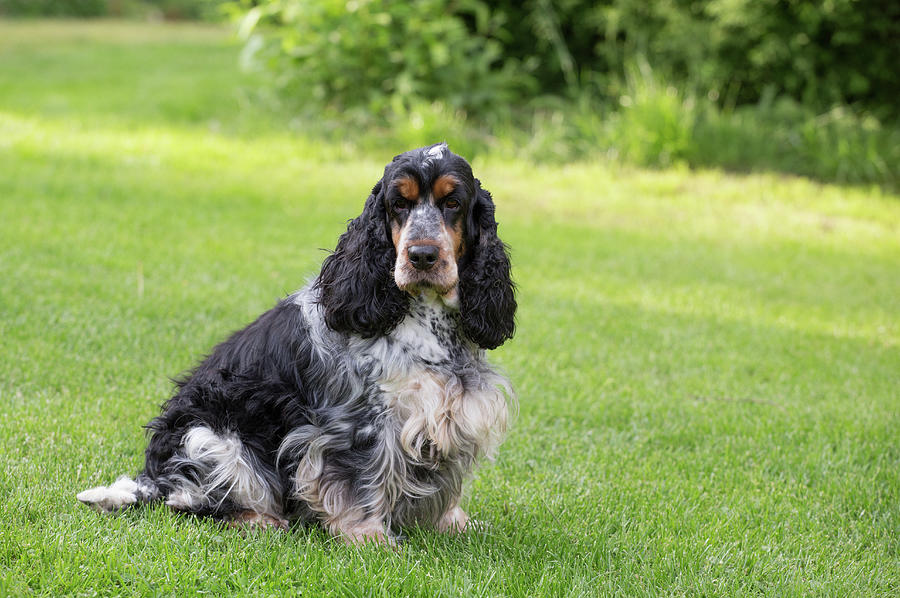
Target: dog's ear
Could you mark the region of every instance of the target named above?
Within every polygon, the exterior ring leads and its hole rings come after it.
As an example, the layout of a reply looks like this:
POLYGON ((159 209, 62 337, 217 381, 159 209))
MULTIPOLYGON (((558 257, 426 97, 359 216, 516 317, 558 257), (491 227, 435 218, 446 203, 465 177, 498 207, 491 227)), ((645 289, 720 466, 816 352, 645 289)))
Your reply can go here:
POLYGON ((348 224, 347 231, 341 235, 335 251, 325 259, 316 285, 320 292, 319 298, 327 325, 335 331, 356 333, 364 337, 371 337, 385 334, 394 328, 408 311, 408 297, 395 284, 392 272, 396 258, 396 251, 388 233, 388 223, 384 201, 384 178, 376 184, 366 202, 362 214, 348 224))
POLYGON ((487 349, 494 349, 513 336, 515 324, 514 319, 516 309, 515 288, 510 275, 510 263, 506 247, 497 234, 497 224, 494 217, 495 207, 489 192, 481 188, 480 182, 476 179, 476 196, 467 221, 468 235, 468 255, 460 272, 459 292, 461 320, 464 333, 481 347, 487 349))

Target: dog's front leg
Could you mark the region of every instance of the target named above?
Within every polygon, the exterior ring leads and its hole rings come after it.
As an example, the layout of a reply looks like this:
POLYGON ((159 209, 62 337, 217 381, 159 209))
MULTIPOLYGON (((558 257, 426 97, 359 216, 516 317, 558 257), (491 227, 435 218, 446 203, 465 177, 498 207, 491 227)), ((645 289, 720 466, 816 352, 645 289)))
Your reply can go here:
POLYGON ((330 532, 348 545, 372 543, 390 547, 396 547, 397 543, 395 538, 386 531, 384 522, 376 518, 371 518, 357 521, 350 517, 339 517, 327 521, 327 526, 330 532))
POLYGON ((438 522, 437 527, 438 531, 445 533, 456 534, 465 531, 469 523, 469 516, 455 503, 441 518, 438 522))
POLYGON ((228 526, 241 529, 264 529, 268 528, 282 530, 289 530, 289 522, 285 519, 277 515, 266 513, 261 513, 251 510, 247 510, 235 514, 229 517, 227 521, 228 526))
POLYGON ((387 546, 396 546, 396 541, 386 529, 383 517, 369 511, 361 505, 347 484, 337 479, 332 479, 325 483, 320 479, 313 483, 307 485, 304 497, 310 507, 319 513, 322 522, 330 533, 348 544, 363 544, 369 542, 387 546))

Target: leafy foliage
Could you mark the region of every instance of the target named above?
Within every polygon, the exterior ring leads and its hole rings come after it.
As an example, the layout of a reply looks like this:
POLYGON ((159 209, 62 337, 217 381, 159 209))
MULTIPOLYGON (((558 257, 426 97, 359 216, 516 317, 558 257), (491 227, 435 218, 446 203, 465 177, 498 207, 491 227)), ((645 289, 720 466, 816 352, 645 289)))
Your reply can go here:
POLYGON ((738 101, 757 101, 767 93, 785 94, 810 106, 826 108, 842 102, 860 102, 896 115, 896 99, 900 93, 900 79, 897 75, 898 45, 900 38, 900 3, 875 0, 838 0, 795 2, 776 0, 718 0, 705 7, 703 15, 710 23, 710 57, 714 66, 709 83, 723 88, 727 85, 735 86, 738 101))
POLYGON ((505 55, 522 59, 537 57, 536 77, 545 91, 585 86, 602 95, 615 95, 624 83, 628 66, 642 55, 665 79, 716 95, 733 104, 757 103, 765 94, 785 95, 821 111, 839 103, 861 103, 896 118, 896 98, 900 93, 900 81, 896 71, 897 41, 900 37, 900 4, 878 0, 808 0, 794 3, 781 0, 530 0, 523 3, 505 0, 491 5, 506 16, 505 55))
POLYGON ((504 57, 502 45, 495 36, 503 22, 492 16, 485 3, 473 0, 452 3, 447 0, 414 0, 410 2, 382 2, 375 0, 322 0, 311 2, 304 0, 272 0, 250 8, 241 25, 246 32, 261 23, 274 27, 266 45, 259 36, 251 40, 251 48, 259 49, 279 75, 280 86, 298 100, 330 105, 341 111, 357 109, 372 113, 403 109, 410 98, 440 99, 451 107, 482 114, 492 113, 495 105, 516 102, 523 93, 535 91, 535 82, 519 59, 504 57))
POLYGON ((795 2, 776 0, 540 0, 483 2, 479 0, 416 0, 410 3, 385 0, 243 0, 245 32, 260 22, 273 26, 266 53, 285 87, 297 98, 346 107, 382 108, 398 98, 438 99, 485 117, 539 96, 568 96, 587 91, 601 99, 616 99, 627 84, 627 68, 642 56, 667 80, 713 96, 730 105, 758 102, 766 93, 789 97, 817 110, 826 110, 839 103, 860 103, 891 119, 897 116, 895 99, 900 93, 900 79, 896 74, 896 40, 900 38, 900 4, 869 0, 822 0, 795 2))

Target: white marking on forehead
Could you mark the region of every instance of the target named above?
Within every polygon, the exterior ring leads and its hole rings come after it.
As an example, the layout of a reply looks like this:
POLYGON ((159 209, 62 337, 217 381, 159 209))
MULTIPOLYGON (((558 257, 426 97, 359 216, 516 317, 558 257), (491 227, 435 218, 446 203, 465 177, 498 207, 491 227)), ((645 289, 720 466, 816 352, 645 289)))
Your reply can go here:
POLYGON ((423 160, 423 164, 427 165, 431 163, 435 159, 439 159, 443 158, 444 152, 448 147, 445 142, 437 145, 426 150, 425 155, 425 159, 423 160))

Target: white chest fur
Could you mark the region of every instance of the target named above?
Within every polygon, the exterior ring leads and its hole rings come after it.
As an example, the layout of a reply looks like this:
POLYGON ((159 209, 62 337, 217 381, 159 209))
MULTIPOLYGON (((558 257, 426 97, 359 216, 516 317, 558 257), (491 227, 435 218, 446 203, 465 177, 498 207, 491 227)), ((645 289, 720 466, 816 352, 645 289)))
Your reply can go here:
POLYGON ((437 302, 420 302, 415 304, 410 314, 384 341, 384 365, 377 380, 394 420, 402 449, 414 461, 435 467, 447 459, 474 460, 481 456, 491 455, 505 432, 509 409, 507 401, 513 399, 509 381, 489 368, 478 348, 458 336, 456 314, 437 302))
POLYGON ((466 389, 461 377, 424 367, 408 372, 408 376, 383 380, 380 385, 399 428, 400 445, 408 456, 418 462, 439 465, 442 460, 463 457, 472 459, 492 454, 506 430, 508 409, 503 388, 509 386, 506 381, 495 375, 492 381, 485 381, 476 388, 466 389))

